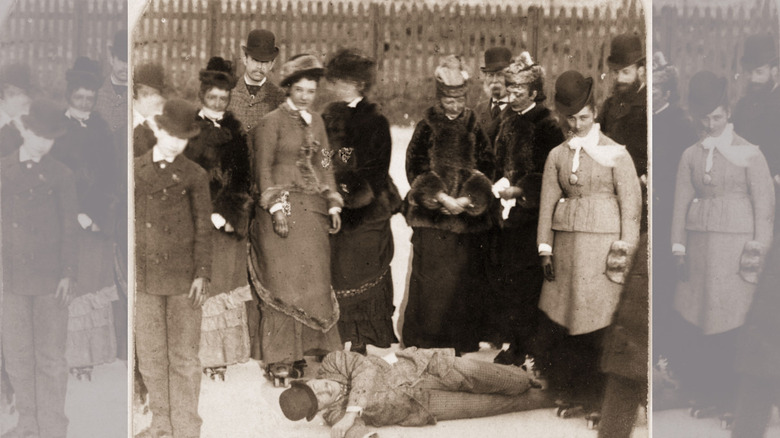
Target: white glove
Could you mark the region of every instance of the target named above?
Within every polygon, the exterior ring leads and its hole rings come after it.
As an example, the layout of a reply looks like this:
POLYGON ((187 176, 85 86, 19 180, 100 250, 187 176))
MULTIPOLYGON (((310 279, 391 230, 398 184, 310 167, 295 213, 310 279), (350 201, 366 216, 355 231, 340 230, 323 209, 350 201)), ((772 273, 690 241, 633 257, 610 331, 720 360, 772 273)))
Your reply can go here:
POLYGON ((78 214, 77 219, 81 227, 86 230, 86 229, 90 228, 93 224, 93 222, 91 218, 87 215, 83 213, 79 213, 81 214, 78 214))
POLYGON ((214 212, 211 216, 211 220, 216 229, 220 229, 225 226, 227 222, 225 218, 219 214, 214 212))

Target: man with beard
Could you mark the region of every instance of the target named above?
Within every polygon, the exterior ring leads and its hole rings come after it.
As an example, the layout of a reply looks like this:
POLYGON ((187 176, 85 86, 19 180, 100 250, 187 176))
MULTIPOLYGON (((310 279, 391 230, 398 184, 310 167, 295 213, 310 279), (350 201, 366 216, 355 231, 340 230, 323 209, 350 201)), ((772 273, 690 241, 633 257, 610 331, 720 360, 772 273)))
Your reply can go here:
MULTIPOLYGON (((653 171, 653 247, 667 249, 671 240, 672 216, 677 170, 683 151, 688 147, 696 143, 698 138, 695 129, 686 114, 679 105, 678 77, 676 68, 667 62, 662 52, 657 52, 653 57, 653 85, 652 83, 654 152, 653 171)), ((673 308, 673 299, 676 286, 676 269, 674 260, 659 250, 653 261, 653 273, 654 295, 653 310, 656 317, 665 324, 655 324, 653 336, 656 354, 654 361, 658 361, 660 368, 655 375, 666 378, 668 383, 674 384, 669 371, 675 363, 675 347, 679 348, 680 318, 673 308), (661 360, 660 355, 669 360, 670 369, 666 368, 667 360, 661 360)), ((654 409, 662 408, 659 396, 654 399, 654 409)), ((653 388, 660 394, 664 385, 658 385, 653 388)))
POLYGON ((772 174, 776 183, 780 185, 780 125, 777 118, 780 113, 780 88, 777 83, 778 77, 778 56, 775 44, 775 37, 769 34, 757 34, 747 38, 744 45, 744 54, 741 60, 744 71, 749 78, 745 95, 737 104, 733 112, 734 131, 753 144, 759 146, 766 158, 772 174))
POLYGON ((20 117, 28 113, 31 100, 32 85, 30 81, 32 74, 28 66, 21 64, 10 64, 0 68, 0 155, 5 156, 17 150, 22 145, 23 141, 20 131, 20 117))
POLYGON ((489 278, 494 281, 492 299, 486 322, 488 333, 497 333, 501 343, 510 343, 510 348, 494 358, 496 363, 521 365, 527 354, 533 354, 530 341, 535 335, 538 310, 537 304, 543 281, 542 273, 538 266, 535 225, 538 221, 538 201, 541 190, 541 175, 549 151, 566 140, 552 113, 544 105, 544 70, 535 63, 527 52, 523 52, 504 71, 509 103, 508 108, 501 116, 500 125, 495 141, 497 177, 501 179, 494 185, 494 192, 501 197, 506 219, 493 244, 495 259, 490 264, 492 272, 489 278))
POLYGON ((483 87, 488 99, 479 103, 474 109, 479 124, 488 135, 493 144, 498 133, 501 118, 500 116, 508 106, 508 99, 504 74, 505 69, 510 65, 512 58, 512 53, 507 47, 494 47, 485 51, 484 55, 485 65, 481 70, 484 76, 483 81, 483 87))
POLYGON ((636 167, 638 175, 646 182, 647 174, 647 101, 645 87, 645 54, 640 37, 633 34, 622 34, 612 39, 610 54, 607 60, 610 69, 616 77, 613 93, 604 103, 599 115, 599 121, 602 130, 606 135, 620 144, 625 145, 636 167))

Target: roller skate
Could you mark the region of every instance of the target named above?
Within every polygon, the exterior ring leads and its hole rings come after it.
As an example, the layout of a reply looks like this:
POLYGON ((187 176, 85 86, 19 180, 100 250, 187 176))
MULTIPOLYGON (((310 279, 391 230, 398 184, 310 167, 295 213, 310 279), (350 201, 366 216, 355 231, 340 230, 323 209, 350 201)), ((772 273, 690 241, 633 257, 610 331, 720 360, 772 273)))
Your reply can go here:
POLYGON ((77 378, 80 381, 84 380, 91 381, 91 375, 93 370, 93 366, 86 366, 84 367, 74 367, 70 369, 70 374, 77 378))
POLYGON ((560 418, 567 419, 583 415, 585 411, 584 405, 580 403, 567 401, 559 399, 555 401, 556 407, 556 416, 560 418))
POLYGON ((734 422, 734 414, 730 412, 724 412, 719 415, 720 425, 721 429, 726 430, 731 430, 734 422))
POLYGON ((304 368, 306 364, 305 360, 297 360, 293 364, 283 363, 279 363, 269 364, 266 368, 266 377, 273 382, 274 387, 290 387, 290 380, 301 378, 304 376, 304 368))
POLYGON ((600 412, 596 411, 592 412, 591 412, 586 415, 587 424, 587 428, 590 430, 594 430, 598 428, 600 422, 601 416, 600 412))
POLYGON ((225 375, 227 367, 225 366, 220 366, 216 367, 206 367, 203 372, 214 381, 220 380, 224 382, 225 380, 225 375))

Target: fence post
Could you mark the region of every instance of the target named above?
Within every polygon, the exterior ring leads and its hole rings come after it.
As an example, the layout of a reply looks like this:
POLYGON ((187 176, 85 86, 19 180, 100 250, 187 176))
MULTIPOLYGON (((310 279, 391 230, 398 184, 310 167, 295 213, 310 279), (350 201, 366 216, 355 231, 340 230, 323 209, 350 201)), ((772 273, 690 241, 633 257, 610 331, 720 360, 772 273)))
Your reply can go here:
POLYGON ((533 55, 533 59, 539 59, 539 36, 540 32, 542 8, 539 6, 531 6, 529 9, 529 20, 531 20, 531 51, 533 55))
POLYGON ((209 51, 208 56, 218 53, 219 37, 219 17, 221 9, 220 4, 220 0, 209 0, 208 8, 210 20, 210 26, 208 30, 209 51))
POLYGON ((76 57, 86 55, 86 32, 85 28, 86 16, 86 2, 78 1, 74 3, 75 11, 74 10, 76 36, 75 41, 75 53, 76 57))

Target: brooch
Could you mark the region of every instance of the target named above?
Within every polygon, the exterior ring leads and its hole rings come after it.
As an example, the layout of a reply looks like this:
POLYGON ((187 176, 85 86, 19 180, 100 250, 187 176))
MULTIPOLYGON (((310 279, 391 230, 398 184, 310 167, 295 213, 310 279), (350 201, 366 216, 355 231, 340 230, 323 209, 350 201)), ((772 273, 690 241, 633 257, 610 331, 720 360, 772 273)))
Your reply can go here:
POLYGON ((344 147, 339 150, 339 152, 341 159, 346 164, 349 160, 353 151, 354 151, 354 148, 350 148, 344 147))
POLYGON ((173 181, 178 182, 176 183, 180 182, 180 177, 175 173, 173 173, 172 176, 173 181))
POLYGON ((340 185, 341 191, 348 194, 349 192, 349 190, 346 184, 342 183, 340 185))
POLYGON ((571 173, 569 177, 569 181, 570 185, 576 185, 578 181, 578 177, 575 173, 571 173))
POLYGON ((322 162, 321 160, 322 167, 326 169, 330 167, 332 155, 333 156, 335 151, 322 149, 322 153, 323 157, 322 162))
POLYGON ((703 181, 705 185, 710 185, 712 182, 712 178, 710 174, 711 173, 705 173, 704 178, 703 176, 703 181))

